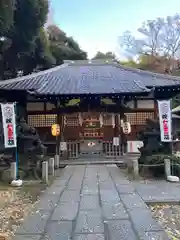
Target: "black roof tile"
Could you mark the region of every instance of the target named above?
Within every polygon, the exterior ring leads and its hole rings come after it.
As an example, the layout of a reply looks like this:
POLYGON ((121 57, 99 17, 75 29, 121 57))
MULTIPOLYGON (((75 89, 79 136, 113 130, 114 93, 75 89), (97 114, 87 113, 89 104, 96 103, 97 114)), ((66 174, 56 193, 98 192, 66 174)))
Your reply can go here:
POLYGON ((101 63, 97 61, 94 63, 90 63, 78 61, 74 63, 70 62, 54 68, 48 70, 14 79, 0 82, 0 89, 13 90, 33 90, 40 94, 48 94, 63 95, 74 94, 78 95, 83 94, 92 94, 131 93, 136 93, 147 92, 149 91, 147 87, 167 86, 171 86, 180 85, 180 78, 167 75, 159 74, 154 73, 125 67, 121 66, 116 63, 101 63))

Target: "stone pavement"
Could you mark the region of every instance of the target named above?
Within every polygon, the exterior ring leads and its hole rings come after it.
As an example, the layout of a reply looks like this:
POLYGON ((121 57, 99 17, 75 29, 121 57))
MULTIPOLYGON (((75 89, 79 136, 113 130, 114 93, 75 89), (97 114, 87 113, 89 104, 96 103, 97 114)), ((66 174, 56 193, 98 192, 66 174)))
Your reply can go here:
POLYGON ((180 202, 180 183, 171 183, 164 180, 158 180, 160 181, 154 180, 145 180, 147 181, 133 182, 133 186, 137 192, 142 198, 146 203, 168 203, 179 204, 180 202))
POLYGON ((22 226, 17 231, 14 240, 72 240, 147 240, 168 240, 167 236, 158 223, 153 219, 150 211, 142 199, 133 186, 123 174, 116 165, 88 165, 86 166, 69 166, 64 169, 61 176, 55 180, 52 186, 41 196, 41 200, 36 205, 36 211, 27 218, 22 226))

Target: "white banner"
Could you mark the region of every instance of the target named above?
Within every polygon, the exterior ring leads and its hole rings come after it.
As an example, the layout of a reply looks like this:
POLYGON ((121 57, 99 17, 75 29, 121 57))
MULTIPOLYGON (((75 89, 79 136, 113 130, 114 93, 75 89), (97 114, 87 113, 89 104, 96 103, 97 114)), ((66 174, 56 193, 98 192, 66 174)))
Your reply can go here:
POLYGON ((158 101, 159 120, 160 125, 161 141, 164 142, 171 142, 172 140, 172 127, 171 106, 171 101, 169 100, 165 100, 161 101, 158 101))
POLYGON ((141 141, 127 141, 127 152, 130 153, 140 153, 139 148, 143 147, 143 142, 141 141))
POLYGON ((10 104, 2 104, 1 102, 2 119, 4 135, 4 144, 5 148, 12 148, 17 147, 16 132, 16 124, 15 109, 15 105, 14 103, 10 104))
POLYGON ((113 146, 119 146, 120 139, 118 138, 120 137, 113 137, 113 146))
POLYGON ((65 142, 60 142, 60 151, 67 151, 67 143, 65 142))

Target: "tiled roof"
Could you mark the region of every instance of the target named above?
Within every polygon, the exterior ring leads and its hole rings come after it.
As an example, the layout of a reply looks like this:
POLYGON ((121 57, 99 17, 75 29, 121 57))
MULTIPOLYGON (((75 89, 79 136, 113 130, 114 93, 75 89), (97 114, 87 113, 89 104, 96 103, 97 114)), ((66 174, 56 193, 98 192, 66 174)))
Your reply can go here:
POLYGON ((129 68, 113 63, 101 63, 97 61, 90 63, 82 61, 78 61, 74 63, 70 62, 66 63, 58 67, 53 68, 49 70, 40 72, 14 79, 4 81, 0 82, 0 89, 13 90, 33 90, 40 94, 53 94, 57 95, 80 94, 100 94, 123 93, 121 94, 130 93, 136 93, 147 92, 149 91, 147 87, 160 86, 171 86, 180 85, 180 78, 166 75, 158 74, 140 70, 129 68))

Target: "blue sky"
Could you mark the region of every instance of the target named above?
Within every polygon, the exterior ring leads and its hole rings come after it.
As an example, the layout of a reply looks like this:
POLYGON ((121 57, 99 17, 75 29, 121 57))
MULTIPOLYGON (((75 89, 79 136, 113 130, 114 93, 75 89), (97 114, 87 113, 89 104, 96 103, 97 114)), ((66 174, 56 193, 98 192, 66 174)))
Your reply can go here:
POLYGON ((179 10, 180 13, 180 0, 170 0, 172 1, 164 0, 51 0, 53 20, 60 28, 66 32, 68 36, 72 36, 88 54, 89 57, 93 57, 98 50, 103 52, 112 51, 119 53, 118 46, 118 38, 125 30, 129 30, 136 34, 136 29, 140 26, 143 21, 153 19, 157 17, 164 17, 168 15, 174 15, 179 10))

